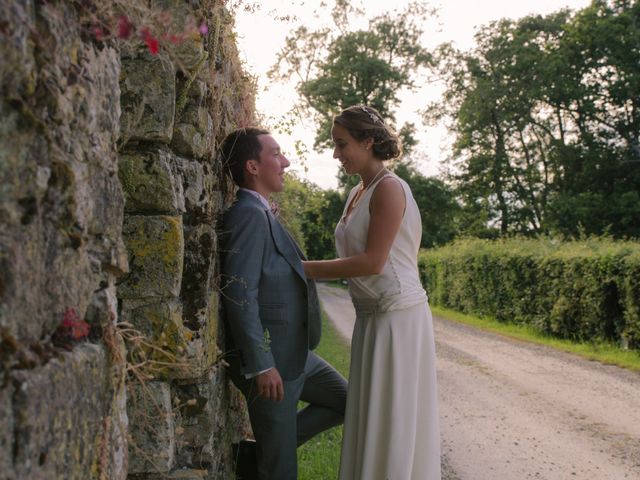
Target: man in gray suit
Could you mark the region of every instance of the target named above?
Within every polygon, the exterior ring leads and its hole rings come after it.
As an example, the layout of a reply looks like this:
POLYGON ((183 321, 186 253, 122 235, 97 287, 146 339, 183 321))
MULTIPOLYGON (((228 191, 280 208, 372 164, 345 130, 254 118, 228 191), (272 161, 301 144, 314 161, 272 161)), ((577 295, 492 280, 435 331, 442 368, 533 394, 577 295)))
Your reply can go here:
POLYGON ((234 131, 224 139, 221 150, 224 161, 239 188, 236 201, 224 215, 220 234, 223 309, 225 314, 229 370, 232 380, 245 396, 256 443, 257 477, 262 480, 285 480, 297 478, 296 448, 316 434, 343 421, 346 399, 347 382, 332 366, 311 351, 319 343, 321 326, 319 308, 315 284, 305 277, 301 261, 302 253, 293 239, 269 210, 269 196, 282 190, 284 169, 290 165, 276 141, 266 130, 251 127, 234 131), (297 406, 299 399, 309 403, 298 413, 297 406))

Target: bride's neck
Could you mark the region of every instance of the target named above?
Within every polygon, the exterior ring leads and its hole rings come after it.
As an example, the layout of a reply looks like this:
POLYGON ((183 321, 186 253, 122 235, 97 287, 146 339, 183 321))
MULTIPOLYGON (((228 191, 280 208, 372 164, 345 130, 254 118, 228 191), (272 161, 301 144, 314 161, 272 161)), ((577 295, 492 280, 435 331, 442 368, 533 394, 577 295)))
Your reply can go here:
POLYGON ((382 162, 377 163, 370 169, 360 174, 361 179, 363 188, 368 188, 371 184, 373 182, 377 179, 382 175, 385 168, 382 162))

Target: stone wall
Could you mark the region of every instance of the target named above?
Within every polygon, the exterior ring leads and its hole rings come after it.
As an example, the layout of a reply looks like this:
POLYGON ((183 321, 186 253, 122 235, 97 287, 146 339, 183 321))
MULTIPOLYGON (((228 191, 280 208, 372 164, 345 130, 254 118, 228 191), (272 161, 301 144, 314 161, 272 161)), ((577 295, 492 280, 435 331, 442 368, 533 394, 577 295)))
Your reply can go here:
POLYGON ((151 2, 156 10, 145 12, 147 2, 59 2, 0 0, 0 369, 0 477, 9 479, 168 478, 231 478, 230 445, 246 427, 242 404, 221 367, 221 326, 217 323, 218 295, 216 288, 216 220, 232 189, 216 160, 216 147, 227 131, 252 119, 253 108, 250 84, 239 67, 230 15, 217 0, 151 2), (185 33, 179 41, 163 43, 157 55, 136 34, 126 41, 109 34, 108 22, 117 20, 130 7, 140 19, 162 18, 169 32, 185 33), (189 30, 191 18, 207 27, 196 33, 189 30))

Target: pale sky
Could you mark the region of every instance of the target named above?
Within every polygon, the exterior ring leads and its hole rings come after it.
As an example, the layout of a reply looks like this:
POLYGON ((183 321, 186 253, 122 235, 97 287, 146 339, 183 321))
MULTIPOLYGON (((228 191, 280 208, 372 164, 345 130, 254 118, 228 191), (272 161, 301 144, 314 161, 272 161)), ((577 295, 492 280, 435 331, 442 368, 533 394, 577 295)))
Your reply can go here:
MULTIPOLYGON (((236 7, 236 29, 241 59, 245 61, 245 69, 257 78, 256 109, 267 118, 275 137, 288 155, 293 170, 323 188, 335 188, 337 184, 338 161, 332 158, 332 151, 313 151, 313 140, 315 133, 315 126, 312 120, 298 122, 290 134, 276 133, 273 125, 290 112, 298 100, 294 84, 271 84, 265 73, 274 63, 288 33, 303 23, 313 30, 316 26, 329 25, 327 17, 333 5, 331 0, 326 1, 330 5, 320 10, 325 14, 323 18, 314 17, 312 12, 322 5, 321 0, 271 0, 267 2, 244 2, 249 5, 261 4, 260 8, 248 13, 241 7, 236 7), (296 157, 294 145, 296 140, 304 142, 308 153, 302 158, 296 157), (277 20, 282 15, 290 15, 296 19, 287 21, 277 20)), ((531 14, 548 14, 564 8, 581 9, 590 4, 590 0, 538 0, 534 1, 514 0, 436 0, 429 5, 439 9, 438 18, 428 22, 424 29, 423 45, 429 49, 445 42, 453 42, 458 49, 467 50, 474 46, 473 36, 477 27, 502 18, 516 19, 531 14)), ((437 175, 450 149, 450 140, 443 126, 424 126, 418 114, 430 101, 437 100, 442 91, 442 86, 427 84, 414 93, 404 92, 401 96, 401 103, 396 112, 397 125, 401 125, 406 121, 413 121, 417 128, 419 144, 415 148, 419 170, 426 175, 437 175)), ((367 0, 366 5, 367 17, 372 17, 394 8, 402 10, 410 0, 367 0)), ((365 22, 358 26, 365 29, 365 22)))

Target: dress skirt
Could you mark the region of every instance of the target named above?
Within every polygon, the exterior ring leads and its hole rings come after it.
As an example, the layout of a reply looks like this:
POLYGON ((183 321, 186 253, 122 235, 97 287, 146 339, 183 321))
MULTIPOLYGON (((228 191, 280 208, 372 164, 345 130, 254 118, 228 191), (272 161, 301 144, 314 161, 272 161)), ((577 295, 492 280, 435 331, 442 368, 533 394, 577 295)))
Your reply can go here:
POLYGON ((437 480, 441 479, 440 446, 434 338, 431 312, 426 300, 407 308, 382 311, 377 306, 361 305, 354 301, 356 308, 356 321, 352 338, 350 371, 339 480, 437 480))

